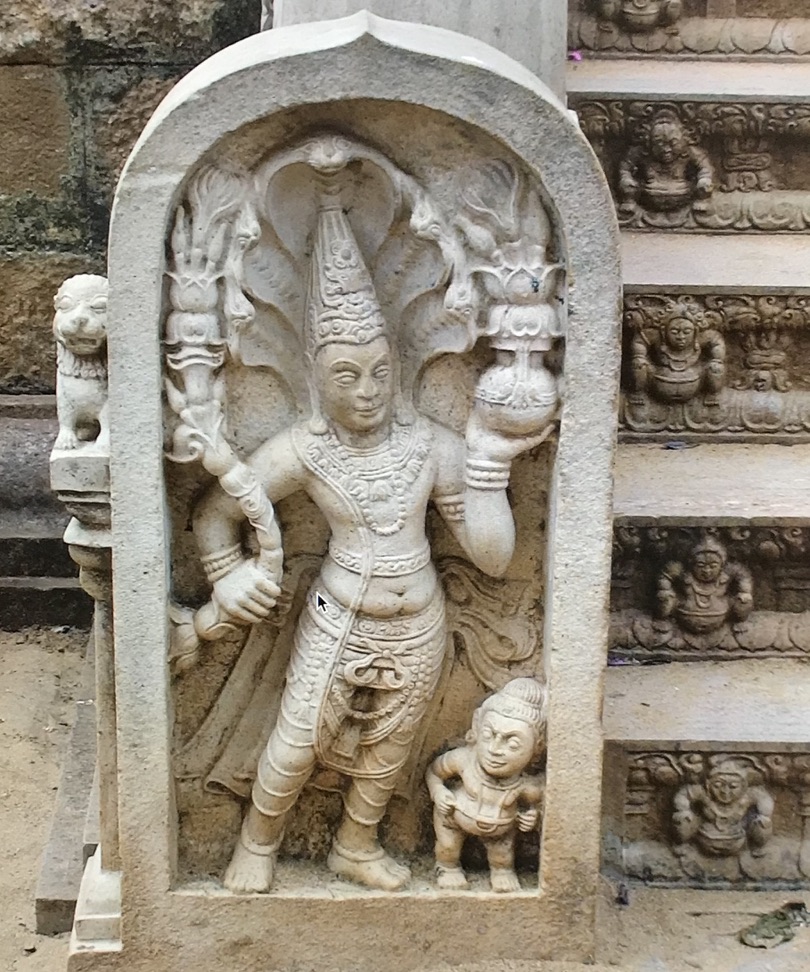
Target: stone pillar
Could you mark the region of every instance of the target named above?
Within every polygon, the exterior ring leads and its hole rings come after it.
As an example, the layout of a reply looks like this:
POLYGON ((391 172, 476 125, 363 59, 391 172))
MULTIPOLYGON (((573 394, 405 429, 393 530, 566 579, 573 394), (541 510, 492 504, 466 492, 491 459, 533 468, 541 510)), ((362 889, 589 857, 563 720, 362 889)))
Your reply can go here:
MULTIPOLYGON (((541 6, 536 0, 460 0, 410 0, 409 4, 396 0, 275 0, 272 11, 272 27, 278 27, 340 18, 365 10, 388 19, 409 21, 451 30, 477 38, 504 52, 524 65, 551 89, 561 100, 565 100, 565 70, 567 47, 567 4, 561 0, 544 0, 541 6)), ((264 8, 263 29, 271 26, 269 13, 264 8)))
POLYGON ((68 529, 70 557, 80 566, 80 579, 83 589, 94 599, 95 607, 93 628, 95 652, 95 680, 97 723, 97 754, 99 790, 100 839, 99 844, 102 867, 106 870, 118 870, 120 866, 118 838, 116 720, 112 610, 111 552, 109 547, 74 542, 83 538, 81 534, 87 534, 87 542, 97 539, 74 518, 68 529))
POLYGON ((52 488, 73 516, 63 536, 72 558, 79 566, 81 586, 94 600, 94 654, 97 744, 97 773, 99 789, 99 846, 86 866, 79 891, 73 927, 73 946, 82 949, 90 949, 116 942, 120 936, 121 890, 118 808, 117 727, 113 629, 109 455, 106 445, 89 441, 74 449, 53 449, 50 462, 52 488))

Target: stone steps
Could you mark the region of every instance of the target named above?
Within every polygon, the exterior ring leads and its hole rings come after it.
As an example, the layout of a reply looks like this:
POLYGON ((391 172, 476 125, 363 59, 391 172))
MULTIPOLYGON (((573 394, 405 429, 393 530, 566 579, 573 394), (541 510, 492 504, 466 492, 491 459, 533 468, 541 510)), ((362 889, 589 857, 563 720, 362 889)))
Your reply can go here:
POLYGON ((810 293, 810 235, 767 234, 723 236, 720 246, 716 235, 700 233, 681 234, 660 232, 642 232, 625 230, 621 235, 624 287, 626 293, 654 293, 718 294, 743 292, 749 294, 787 293, 795 295, 810 293))
POLYGON ((606 740, 628 744, 679 749, 687 739, 690 746, 698 742, 734 747, 746 751, 791 747, 807 747, 810 718, 810 665, 799 659, 766 660, 751 659, 739 661, 674 663, 661 665, 610 667, 606 674, 603 726, 606 740))
MULTIPOLYGON (((810 843, 806 821, 810 800, 804 768, 810 746, 810 671, 807 634, 810 582, 810 453, 805 418, 810 416, 806 361, 810 320, 804 309, 810 286, 810 60, 646 55, 586 55, 567 66, 567 94, 611 184, 621 223, 625 308, 621 427, 615 470, 615 518, 611 637, 603 711, 605 872, 622 879, 684 887, 806 887, 810 876, 810 843), (711 805, 713 772, 723 779, 742 771, 746 787, 756 781, 773 801, 773 839, 750 858, 746 822, 742 850, 717 845, 702 856, 714 833, 697 795, 711 805), (668 367, 666 329, 673 320, 692 322, 704 366, 721 360, 722 385, 711 403, 706 380, 690 391, 668 367), (708 531, 716 549, 727 551, 724 593, 690 572, 708 531), (689 158, 684 195, 663 155, 653 155, 654 125, 679 159, 689 158), (754 592, 748 615, 710 614, 740 593, 739 583, 754 592), (703 831, 683 838, 675 811, 687 801, 703 831), (652 372, 664 378, 644 379, 645 343, 652 372)), ((690 26, 682 20, 671 35, 690 26)))
POLYGON ((570 99, 602 97, 651 101, 710 101, 806 103, 810 82, 810 62, 792 60, 779 63, 768 61, 719 60, 698 65, 689 60, 671 61, 648 58, 587 59, 577 62, 569 62, 566 74, 567 91, 570 99))
POLYGON ((731 443, 714 444, 705 442, 692 448, 672 449, 649 443, 621 443, 618 448, 615 470, 614 512, 616 523, 649 526, 679 524, 701 526, 751 525, 778 523, 785 525, 810 525, 810 444, 798 444, 790 446, 731 443))
POLYGON ((89 626, 92 618, 92 602, 79 587, 78 572, 62 539, 69 517, 50 489, 48 463, 50 448, 56 433, 55 397, 50 395, 0 395, 0 629, 13 630, 32 624, 89 626))

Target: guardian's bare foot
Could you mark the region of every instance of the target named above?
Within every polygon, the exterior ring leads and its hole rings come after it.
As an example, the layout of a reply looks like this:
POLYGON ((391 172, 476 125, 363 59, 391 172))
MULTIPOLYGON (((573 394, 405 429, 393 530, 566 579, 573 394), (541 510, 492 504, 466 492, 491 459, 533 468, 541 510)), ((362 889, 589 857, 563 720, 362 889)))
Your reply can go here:
POLYGON ((234 893, 266 893, 270 891, 273 882, 276 859, 279 841, 269 845, 261 845, 249 840, 243 832, 237 843, 230 863, 223 877, 223 885, 234 893))
POLYGON ((461 867, 448 867, 437 863, 436 868, 436 883, 439 888, 449 890, 467 890, 469 886, 465 873, 461 867))
POLYGON ((377 890, 392 891, 400 890, 410 881, 411 873, 408 867, 398 863, 386 853, 379 845, 368 851, 353 851, 343 846, 335 840, 327 860, 328 868, 338 876, 377 890))
POLYGON ((502 893, 520 891, 521 887, 515 871, 510 868, 491 868, 490 873, 490 880, 492 891, 502 893))

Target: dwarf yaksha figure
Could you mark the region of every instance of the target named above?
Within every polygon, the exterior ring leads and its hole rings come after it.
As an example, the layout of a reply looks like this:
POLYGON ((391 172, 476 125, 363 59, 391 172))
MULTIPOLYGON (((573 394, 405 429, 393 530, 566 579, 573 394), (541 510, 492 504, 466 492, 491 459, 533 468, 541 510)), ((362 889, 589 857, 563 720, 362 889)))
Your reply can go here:
MULTIPOLYGON (((447 649, 444 600, 425 531, 426 505, 432 501, 471 560, 488 575, 502 576, 514 553, 515 527, 507 495, 511 461, 549 434, 510 436, 492 431, 474 408, 464 438, 400 404, 397 352, 336 187, 323 177, 316 217, 304 325, 305 356, 312 396, 312 415, 263 444, 246 463, 272 504, 301 489, 319 506, 331 530, 329 548, 298 622, 277 722, 260 759, 250 807, 223 883, 234 892, 268 892, 287 819, 317 765, 345 776, 344 817, 335 835, 327 864, 335 874, 374 888, 393 892, 409 882, 409 869, 391 858, 378 843, 378 828, 437 685, 447 649)), ((196 509, 194 527, 220 616, 248 625, 265 620, 278 598, 280 576, 245 554, 239 539, 245 512, 234 497, 215 484, 196 509)))
POLYGON ((683 630, 698 634, 717 630, 726 623, 743 621, 750 615, 753 606, 752 579, 749 571, 741 564, 729 563, 725 547, 713 536, 707 535, 694 546, 685 564, 675 561, 666 565, 658 581, 657 603, 659 616, 665 619, 674 617, 683 630))
POLYGON ((710 196, 716 186, 713 168, 706 152, 698 146, 691 143, 684 126, 676 111, 666 106, 658 110, 650 123, 646 138, 642 143, 631 148, 619 164, 619 177, 620 217, 633 218, 641 209, 651 215, 655 225, 681 225, 686 219, 693 204, 710 196))
POLYGON ((475 712, 466 746, 454 749, 437 757, 426 772, 426 780, 434 805, 435 850, 437 885, 445 889, 462 890, 468 887, 467 878, 459 862, 466 836, 475 836, 485 844, 493 892, 506 892, 521 890, 514 866, 514 845, 517 831, 527 832, 537 827, 544 790, 544 775, 525 775, 525 771, 542 752, 544 741, 546 695, 544 685, 532 678, 518 678, 484 701, 475 712))
POLYGON ((667 404, 685 403, 703 393, 705 405, 716 405, 719 401, 719 393, 724 384, 726 347, 722 335, 712 328, 701 328, 698 315, 687 303, 679 302, 669 308, 659 327, 640 330, 634 335, 631 346, 632 399, 642 402, 644 393, 667 404))
POLYGON ((762 785, 755 785, 751 777, 759 777, 758 772, 748 759, 741 757, 722 756, 713 760, 703 783, 687 784, 679 789, 674 798, 673 826, 677 843, 675 847, 676 853, 683 850, 682 845, 692 843, 708 856, 723 857, 736 856, 748 846, 753 856, 762 856, 765 845, 772 836, 773 799, 762 785))

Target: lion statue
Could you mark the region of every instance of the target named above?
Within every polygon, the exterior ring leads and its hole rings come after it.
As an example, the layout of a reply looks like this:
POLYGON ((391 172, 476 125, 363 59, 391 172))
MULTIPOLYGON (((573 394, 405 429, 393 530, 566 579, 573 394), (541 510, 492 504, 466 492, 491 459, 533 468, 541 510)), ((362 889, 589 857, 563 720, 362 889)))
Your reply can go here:
POLYGON ((92 443, 101 448, 109 447, 108 403, 106 350, 108 281, 105 277, 94 274, 79 274, 66 279, 59 288, 54 299, 55 312, 53 329, 57 344, 57 409, 59 430, 54 449, 73 450, 79 448, 81 443, 92 443))

